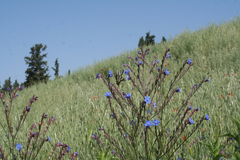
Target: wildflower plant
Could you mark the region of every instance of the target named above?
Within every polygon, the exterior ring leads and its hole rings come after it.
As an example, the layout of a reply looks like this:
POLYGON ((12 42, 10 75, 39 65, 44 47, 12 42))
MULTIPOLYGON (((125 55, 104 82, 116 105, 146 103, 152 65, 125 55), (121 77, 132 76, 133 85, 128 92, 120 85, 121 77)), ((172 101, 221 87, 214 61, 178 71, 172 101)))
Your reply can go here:
MULTIPOLYGON (((4 107, 4 111, 6 118, 7 129, 6 126, 1 120, 0 124, 4 132, 5 136, 0 135, 1 136, 0 147, 0 158, 4 160, 9 159, 32 159, 32 160, 36 159, 40 152, 40 151, 45 143, 51 143, 51 137, 47 136, 47 132, 51 124, 53 124, 55 120, 53 116, 49 118, 47 113, 43 113, 41 120, 37 127, 35 123, 31 126, 29 131, 27 135, 28 137, 26 141, 20 141, 19 134, 22 131, 21 128, 27 117, 29 113, 32 109, 31 107, 34 102, 38 100, 38 96, 33 95, 30 99, 26 107, 25 106, 21 114, 17 124, 13 124, 10 117, 11 113, 15 111, 12 107, 13 100, 19 96, 16 92, 21 91, 25 88, 23 87, 18 87, 12 92, 10 88, 8 88, 9 98, 9 103, 6 101, 4 93, 0 93, 1 100, 4 107), (42 128, 45 120, 48 119, 46 127, 42 128), (4 143, 4 148, 2 147, 2 143, 4 143)), ((70 149, 68 145, 60 142, 55 144, 52 151, 49 156, 50 160, 58 146, 60 149, 59 154, 54 158, 60 159, 67 153, 68 153, 70 149)), ((75 151, 72 155, 69 153, 70 159, 74 159, 77 155, 75 151)))
MULTIPOLYGON (((171 159, 181 153, 175 151, 182 147, 184 142, 189 139, 204 120, 210 121, 210 117, 207 115, 202 115, 197 121, 193 116, 196 112, 201 110, 198 107, 194 108, 190 108, 188 104, 190 99, 197 90, 201 87, 204 82, 209 82, 209 79, 204 79, 197 85, 193 85, 187 97, 183 102, 181 106, 177 111, 173 118, 171 117, 165 121, 164 116, 164 111, 170 107, 169 103, 172 98, 182 93, 182 90, 176 86, 177 83, 194 64, 190 59, 185 61, 173 80, 170 84, 167 94, 163 95, 163 84, 167 75, 171 75, 171 71, 164 67, 167 59, 171 58, 172 54, 169 54, 170 48, 166 48, 166 51, 163 57, 161 66, 156 56, 154 56, 155 60, 150 63, 147 62, 146 56, 150 56, 149 49, 146 49, 144 53, 143 50, 140 46, 141 51, 138 51, 138 56, 134 59, 129 56, 127 58, 133 61, 137 68, 135 70, 128 64, 122 65, 127 68, 125 72, 127 80, 131 82, 132 87, 128 88, 132 93, 125 93, 127 89, 121 92, 114 83, 111 83, 112 73, 110 70, 107 78, 98 73, 95 77, 98 79, 102 78, 103 82, 108 88, 110 92, 106 92, 105 96, 108 99, 110 108, 112 113, 112 118, 116 123, 115 127, 120 132, 116 135, 120 137, 114 137, 108 133, 106 129, 101 125, 99 133, 94 134, 94 138, 99 146, 100 150, 104 150, 103 146, 112 151, 112 154, 122 159, 171 159), (102 140, 101 131, 103 132, 103 136, 108 140, 108 143, 102 140), (119 104, 115 106, 112 102, 112 98, 119 104), (184 141, 181 139, 184 133, 184 141), (190 114, 186 114, 190 111, 190 114), (171 128, 171 133, 169 128, 171 128)), ((189 147, 203 137, 199 137, 187 147, 189 147)), ((183 151, 187 149, 186 147, 183 151)))

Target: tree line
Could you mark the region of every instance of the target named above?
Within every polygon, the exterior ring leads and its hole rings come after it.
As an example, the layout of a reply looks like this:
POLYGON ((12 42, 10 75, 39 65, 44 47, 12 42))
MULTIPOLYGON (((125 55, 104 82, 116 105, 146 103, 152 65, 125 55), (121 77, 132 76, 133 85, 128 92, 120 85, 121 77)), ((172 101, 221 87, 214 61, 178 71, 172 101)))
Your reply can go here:
MULTIPOLYGON (((23 58, 28 66, 28 67, 25 72, 26 76, 26 81, 22 83, 21 82, 20 86, 17 80, 12 84, 11 79, 11 77, 5 80, 5 81, 2 87, 0 82, 0 92, 5 92, 9 89, 14 89, 17 87, 21 87, 21 86, 25 87, 29 87, 38 83, 41 82, 47 83, 48 79, 49 81, 50 76, 48 72, 49 71, 49 67, 47 66, 47 62, 42 59, 46 58, 48 53, 42 54, 41 53, 45 51, 47 47, 48 46, 40 44, 36 44, 32 47, 30 48, 29 57, 27 56, 23 58)), ((156 44, 155 43, 155 35, 150 35, 150 31, 146 33, 145 39, 144 40, 143 35, 139 40, 138 47, 142 47, 152 45, 156 44)), ((55 74, 54 72, 55 79, 60 77, 59 74, 59 66, 58 57, 55 61, 55 67, 50 67, 54 70, 55 74)), ((163 35, 162 39, 161 43, 167 42, 164 36, 163 35)), ((68 75, 70 75, 70 70, 68 70, 68 75)))

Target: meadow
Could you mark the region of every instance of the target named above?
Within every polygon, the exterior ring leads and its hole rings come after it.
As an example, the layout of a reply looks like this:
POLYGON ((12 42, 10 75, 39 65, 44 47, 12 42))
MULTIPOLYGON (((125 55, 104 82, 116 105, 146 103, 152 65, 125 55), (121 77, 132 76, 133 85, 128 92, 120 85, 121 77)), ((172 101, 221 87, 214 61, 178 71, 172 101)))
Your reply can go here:
MULTIPOLYGON (((230 121, 229 115, 238 119, 239 115, 240 86, 239 84, 240 74, 239 70, 240 66, 240 17, 237 17, 232 20, 218 25, 210 24, 206 27, 193 32, 186 30, 166 42, 147 47, 150 48, 148 59, 148 63, 154 60, 154 55, 161 61, 167 45, 171 50, 172 58, 167 60, 166 67, 173 72, 166 77, 169 82, 164 83, 164 87, 168 87, 171 79, 173 79, 183 62, 191 58, 194 65, 181 80, 177 84, 181 89, 183 93, 173 99, 165 110, 162 123, 166 122, 167 118, 172 117, 176 114, 175 110, 179 107, 183 100, 187 95, 193 84, 197 84, 204 78, 209 77, 210 83, 205 83, 190 100, 190 104, 195 107, 199 107, 200 111, 195 115, 196 119, 201 116, 208 114, 210 118, 210 122, 204 121, 192 137, 184 143, 188 144, 198 137, 204 136, 202 142, 207 143, 214 140, 217 135, 237 131, 236 126, 230 121)), ((114 129, 115 122, 112 118, 108 100, 104 95, 109 92, 108 88, 104 85, 102 80, 96 79, 96 74, 101 72, 106 78, 110 69, 114 72, 124 68, 123 63, 133 66, 133 64, 126 56, 135 57, 140 49, 136 49, 119 54, 117 57, 112 57, 97 62, 84 68, 79 68, 70 75, 65 74, 65 77, 51 81, 46 84, 42 83, 22 90, 19 95, 13 102, 12 111, 10 117, 10 121, 16 126, 23 109, 27 105, 29 100, 33 95, 38 96, 38 100, 32 104, 31 110, 24 124, 17 135, 17 143, 25 144, 27 140, 27 136, 32 124, 40 122, 43 113, 48 113, 48 116, 55 116, 55 122, 50 127, 47 136, 51 137, 51 142, 45 143, 37 159, 47 159, 54 145, 60 141, 69 145, 72 153, 78 152, 77 159, 96 159, 100 158, 102 153, 100 152, 95 140, 91 138, 92 133, 100 135, 99 127, 103 126, 112 136, 117 135, 118 130, 114 129)), ((202 159, 211 159, 210 151, 201 143, 198 142, 184 153, 183 157, 187 160, 194 159, 194 160, 201 159, 202 156, 207 157, 202 159)), ((6 118, 2 104, 1 105, 0 120, 5 128, 7 127, 6 118)), ((6 138, 4 130, 0 127, 0 136, 3 137, 0 142, 4 150, 6 138)), ((127 90, 131 82, 125 81, 120 84, 120 90, 127 90)), ((111 154, 111 150, 109 150, 104 159, 117 159, 117 156, 111 154)), ((233 154, 236 143, 227 150, 233 154)), ((220 138, 221 143, 227 139, 220 138)), ((175 126, 169 126, 170 131, 175 126)), ((116 110, 117 114, 120 114, 120 110, 116 110)), ((67 155, 62 159, 69 159, 67 155)), ((115 83, 114 78, 111 83, 115 83)))

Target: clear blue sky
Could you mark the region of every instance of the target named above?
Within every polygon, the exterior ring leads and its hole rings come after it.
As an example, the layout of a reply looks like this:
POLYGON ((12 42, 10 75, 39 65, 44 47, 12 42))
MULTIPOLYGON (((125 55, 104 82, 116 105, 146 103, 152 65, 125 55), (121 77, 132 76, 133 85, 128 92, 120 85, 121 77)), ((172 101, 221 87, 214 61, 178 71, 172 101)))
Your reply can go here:
POLYGON ((156 36, 155 42, 159 43, 164 35, 168 41, 169 36, 173 36, 188 28, 189 30, 194 31, 202 27, 206 27, 209 23, 213 22, 217 24, 220 22, 228 21, 236 16, 240 16, 240 0, 170 0, 166 1, 158 0, 50 0, 0 0, 0 56, 1 74, 0 78, 1 86, 9 76, 13 82, 17 79, 19 83, 25 82, 25 73, 27 66, 24 60, 24 56, 30 56, 29 52, 31 47, 38 43, 47 44, 46 53, 49 55, 44 60, 48 61, 49 70, 52 80, 54 77, 54 71, 50 68, 54 66, 55 59, 58 58, 60 66, 60 75, 65 75, 69 69, 73 71, 81 67, 93 64, 95 61, 100 60, 123 53, 126 50, 136 49, 140 37, 145 36, 148 31, 156 36))

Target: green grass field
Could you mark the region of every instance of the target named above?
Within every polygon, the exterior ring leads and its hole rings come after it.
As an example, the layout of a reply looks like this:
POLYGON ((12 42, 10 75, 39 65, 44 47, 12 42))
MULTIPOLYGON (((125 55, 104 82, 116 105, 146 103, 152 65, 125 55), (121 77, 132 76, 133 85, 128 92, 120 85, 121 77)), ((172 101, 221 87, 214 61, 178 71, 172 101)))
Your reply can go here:
MULTIPOLYGON (((161 62, 166 46, 171 48, 172 58, 166 61, 170 64, 166 67, 173 72, 168 76, 170 80, 173 79, 183 62, 191 58, 194 65, 181 80, 176 84, 181 88, 182 93, 175 97, 164 111, 164 120, 160 123, 165 123, 167 119, 172 117, 177 113, 172 110, 179 107, 182 101, 189 92, 192 86, 199 83, 204 78, 209 77, 211 83, 205 83, 192 98, 190 102, 195 107, 199 106, 200 110, 193 118, 197 120, 201 119, 198 117, 208 114, 210 117, 210 121, 205 121, 190 139, 185 143, 188 144, 198 137, 204 135, 204 144, 209 140, 213 140, 214 136, 238 130, 230 120, 229 115, 236 118, 239 113, 240 87, 239 83, 240 75, 239 69, 240 67, 240 17, 236 17, 235 19, 217 26, 213 24, 194 32, 186 31, 180 34, 163 44, 158 44, 149 47, 148 63, 152 61, 155 54, 161 62)), ((135 67, 131 61, 126 56, 136 57, 138 50, 134 50, 119 54, 119 56, 96 62, 94 65, 79 69, 75 71, 69 76, 49 82, 46 84, 40 84, 27 88, 20 92, 18 98, 13 101, 12 111, 10 116, 10 120, 14 128, 16 128, 19 117, 29 100, 34 94, 40 98, 33 104, 29 114, 17 137, 17 143, 22 143, 24 147, 27 140, 27 134, 32 124, 40 121, 43 112, 55 117, 55 123, 51 125, 47 135, 53 140, 45 144, 38 159, 47 159, 54 144, 60 141, 68 144, 71 148, 71 153, 78 152, 79 154, 77 159, 96 159, 99 155, 99 149, 94 140, 90 137, 93 132, 102 135, 99 131, 99 126, 103 126, 112 136, 118 135, 118 131, 114 126, 115 122, 111 116, 108 100, 104 95, 109 91, 101 79, 96 79, 96 73, 102 73, 101 69, 104 69, 103 74, 106 76, 109 70, 116 71, 124 69, 123 64, 125 63, 135 67)), ((210 154, 205 146, 197 142, 192 148, 184 153, 186 160, 191 159, 198 160, 202 157, 210 154)), ((1 105, 0 120, 4 127, 7 128, 3 105, 1 105)), ((3 137, 0 142, 3 148, 7 145, 2 141, 6 140, 4 129, 0 128, 0 136, 3 137)), ((132 84, 126 80, 120 88, 120 91, 125 90, 132 84)), ((115 159, 110 150, 107 156, 115 159)), ((234 147, 230 147, 229 151, 234 152, 234 147)), ((168 82, 163 84, 167 90, 168 82)), ((120 109, 116 109, 116 113, 120 114, 120 109)), ((116 102, 113 100, 115 108, 117 108, 116 102)), ((116 83, 113 78, 111 83, 116 83)), ((66 155, 64 159, 69 159, 66 155)), ((222 141, 226 139, 221 138, 222 141)))

